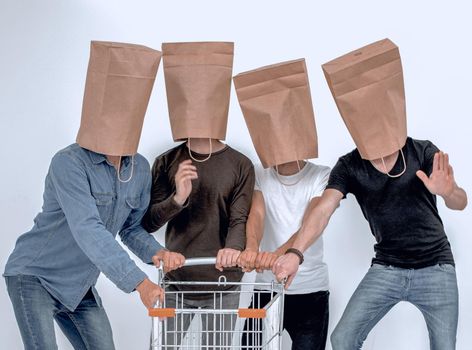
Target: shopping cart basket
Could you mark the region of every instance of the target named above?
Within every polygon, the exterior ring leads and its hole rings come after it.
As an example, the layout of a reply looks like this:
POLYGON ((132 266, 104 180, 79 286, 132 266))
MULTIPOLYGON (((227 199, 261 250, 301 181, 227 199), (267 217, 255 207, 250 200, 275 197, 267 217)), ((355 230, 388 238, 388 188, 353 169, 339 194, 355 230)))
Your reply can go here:
MULTIPOLYGON (((163 305, 157 304, 155 308, 148 310, 152 320, 151 350, 169 349, 250 349, 281 350, 283 323, 284 285, 275 281, 268 283, 230 282, 223 275, 216 281, 170 281, 166 279, 161 266, 158 270, 158 280, 165 293, 165 300, 163 305), (236 300, 241 300, 241 304, 248 303, 252 299, 252 308, 242 308, 238 306, 228 307, 224 301, 229 299, 236 300), (261 305, 260 299, 263 294, 270 296, 270 301, 265 305, 261 305), (206 299, 205 306, 198 306, 199 302, 201 295, 206 299), (240 343, 244 333, 245 339, 250 339, 250 345, 240 343), (244 322, 250 322, 251 326, 244 329, 244 322), (186 291, 184 286, 192 288, 186 291)), ((184 266, 214 265, 217 258, 195 258, 187 259, 184 266)))

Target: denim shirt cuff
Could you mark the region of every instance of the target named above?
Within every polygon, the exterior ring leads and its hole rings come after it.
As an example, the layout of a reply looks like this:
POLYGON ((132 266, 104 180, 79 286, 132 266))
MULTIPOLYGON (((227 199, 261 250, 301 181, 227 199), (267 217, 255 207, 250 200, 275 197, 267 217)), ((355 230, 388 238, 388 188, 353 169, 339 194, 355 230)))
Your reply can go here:
POLYGON ((130 271, 117 283, 117 287, 124 291, 124 292, 129 293, 133 292, 139 284, 147 278, 147 275, 136 266, 135 268, 134 268, 130 271))
POLYGON ((152 258, 156 253, 165 248, 156 241, 155 244, 152 244, 152 247, 148 248, 146 254, 142 256, 142 261, 146 264, 153 264, 152 258))

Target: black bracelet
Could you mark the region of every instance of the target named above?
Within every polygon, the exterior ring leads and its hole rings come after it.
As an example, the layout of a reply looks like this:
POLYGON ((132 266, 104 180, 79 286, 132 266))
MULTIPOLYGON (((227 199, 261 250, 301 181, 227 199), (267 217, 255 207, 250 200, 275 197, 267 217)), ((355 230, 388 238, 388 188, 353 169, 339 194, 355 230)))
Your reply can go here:
POLYGON ((304 257, 303 253, 299 250, 295 248, 290 248, 286 250, 285 254, 290 253, 292 253, 298 256, 299 260, 300 260, 299 265, 301 265, 304 261, 304 257))

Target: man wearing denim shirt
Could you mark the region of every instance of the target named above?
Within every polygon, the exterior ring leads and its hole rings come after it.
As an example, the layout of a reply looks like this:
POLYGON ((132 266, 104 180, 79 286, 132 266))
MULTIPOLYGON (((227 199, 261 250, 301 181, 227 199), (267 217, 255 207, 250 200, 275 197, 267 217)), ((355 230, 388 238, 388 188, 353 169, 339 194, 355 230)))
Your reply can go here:
MULTIPOLYGON (((94 287, 100 273, 104 273, 118 288, 128 293, 137 289, 145 306, 151 307, 162 294, 162 289, 150 281, 115 239, 117 232, 125 245, 146 263, 173 258, 176 267, 183 263, 183 256, 165 251, 157 241, 143 229, 140 223, 149 203, 151 180, 149 165, 145 158, 136 153, 145 110, 130 109, 122 104, 147 103, 160 59, 160 52, 136 45, 93 42, 80 129, 77 142, 58 152, 53 158, 46 178, 42 210, 35 219, 33 228, 18 238, 16 246, 7 263, 4 275, 24 344, 26 349, 56 349, 53 319, 57 322, 75 349, 114 349, 111 327, 98 295, 94 287), (139 57, 144 56, 148 60, 147 89, 126 99, 122 95, 127 93, 129 76, 120 78, 125 88, 120 91, 105 91, 116 106, 116 112, 107 114, 95 106, 90 96, 98 96, 95 72, 90 68, 106 55, 119 64, 119 55, 129 55, 128 62, 137 63, 139 57)), ((104 107, 111 100, 103 100, 104 107)))

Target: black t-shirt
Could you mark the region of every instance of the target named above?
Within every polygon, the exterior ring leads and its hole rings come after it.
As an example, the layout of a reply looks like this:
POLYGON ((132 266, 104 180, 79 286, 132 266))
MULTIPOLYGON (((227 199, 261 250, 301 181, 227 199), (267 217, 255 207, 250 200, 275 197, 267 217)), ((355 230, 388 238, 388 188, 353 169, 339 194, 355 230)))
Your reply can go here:
MULTIPOLYGON (((436 204, 436 196, 430 193, 416 174, 417 170, 423 170, 427 175, 431 175, 434 155, 439 149, 429 141, 415 140, 409 137, 403 149, 406 162, 406 172, 398 178, 392 178, 380 172, 367 160, 362 159, 357 149, 340 158, 331 172, 327 189, 335 189, 346 195, 351 192, 356 198, 377 242, 374 247, 376 255, 371 262, 405 268, 420 268, 442 263, 454 264, 452 252, 436 204)), ((404 166, 400 153, 390 174, 397 174, 401 172, 404 166)))

